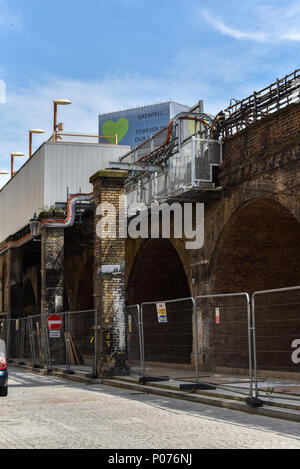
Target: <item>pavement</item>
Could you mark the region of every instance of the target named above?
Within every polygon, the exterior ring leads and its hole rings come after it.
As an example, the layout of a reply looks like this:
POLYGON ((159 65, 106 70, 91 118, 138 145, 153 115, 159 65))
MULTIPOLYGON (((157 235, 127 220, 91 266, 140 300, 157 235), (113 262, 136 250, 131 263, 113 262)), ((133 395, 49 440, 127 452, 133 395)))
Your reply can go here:
MULTIPOLYGON (((110 378, 97 380, 91 378, 91 369, 85 369, 81 367, 73 367, 73 375, 64 375, 65 369, 61 367, 55 367, 52 372, 52 376, 63 377, 70 380, 90 384, 103 384, 107 386, 166 397, 184 400, 191 402, 230 409, 248 413, 300 423, 300 383, 294 380, 265 378, 260 375, 258 385, 259 399, 263 401, 263 406, 254 408, 246 404, 246 400, 249 396, 250 382, 249 377, 242 375, 215 374, 207 372, 200 372, 200 383, 207 385, 212 389, 196 389, 195 371, 184 368, 146 367, 146 376, 151 380, 144 383, 140 382, 140 368, 132 368, 129 376, 115 376, 110 378)), ((34 370, 43 374, 47 374, 44 369, 34 370)), ((31 370, 31 368, 24 366, 25 369, 31 370)))
POLYGON ((182 399, 176 399, 128 388, 117 388, 98 382, 84 381, 83 376, 78 383, 55 375, 50 376, 27 369, 20 369, 9 367, 9 393, 7 398, 0 398, 1 405, 0 422, 0 449, 109 449, 107 456, 116 454, 116 449, 131 450, 130 454, 135 454, 135 449, 152 449, 156 450, 172 449, 185 454, 187 449, 300 449, 300 423, 266 417, 203 404, 182 399))

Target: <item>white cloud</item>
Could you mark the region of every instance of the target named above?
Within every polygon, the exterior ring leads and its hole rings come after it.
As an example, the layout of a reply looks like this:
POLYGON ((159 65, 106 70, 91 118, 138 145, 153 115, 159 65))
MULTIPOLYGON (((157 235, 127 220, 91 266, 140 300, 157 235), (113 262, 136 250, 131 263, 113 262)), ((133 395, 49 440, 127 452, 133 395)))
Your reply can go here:
POLYGON ((259 31, 255 32, 250 32, 242 31, 238 29, 228 26, 220 19, 212 15, 206 11, 202 11, 202 15, 207 22, 216 30, 223 34, 230 36, 236 39, 248 39, 261 42, 262 41, 266 41, 268 38, 268 34, 259 31))
POLYGON ((211 11, 200 9, 200 14, 214 29, 220 33, 238 40, 246 40, 258 42, 263 42, 272 44, 284 41, 292 41, 296 42, 300 41, 299 25, 300 23, 300 6, 298 1, 285 2, 284 6, 277 7, 265 2, 253 2, 247 10, 240 11, 239 15, 235 12, 235 21, 232 19, 231 10, 228 8, 224 19, 211 11), (243 28, 231 24, 238 21, 238 25, 243 24, 243 28), (249 23, 252 27, 255 23, 255 29, 249 30, 249 23))

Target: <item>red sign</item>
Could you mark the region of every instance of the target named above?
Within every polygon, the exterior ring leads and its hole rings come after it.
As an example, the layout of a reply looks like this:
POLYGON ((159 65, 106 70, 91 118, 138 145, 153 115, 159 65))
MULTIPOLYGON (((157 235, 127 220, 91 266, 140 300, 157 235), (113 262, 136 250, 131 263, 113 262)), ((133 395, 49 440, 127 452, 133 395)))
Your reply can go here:
POLYGON ((220 324, 220 309, 218 306, 216 309, 215 307, 216 320, 216 324, 220 324))
POLYGON ((56 314, 52 314, 54 315, 49 316, 47 320, 47 322, 49 330, 53 331, 56 330, 60 330, 63 324, 63 320, 62 317, 56 314))

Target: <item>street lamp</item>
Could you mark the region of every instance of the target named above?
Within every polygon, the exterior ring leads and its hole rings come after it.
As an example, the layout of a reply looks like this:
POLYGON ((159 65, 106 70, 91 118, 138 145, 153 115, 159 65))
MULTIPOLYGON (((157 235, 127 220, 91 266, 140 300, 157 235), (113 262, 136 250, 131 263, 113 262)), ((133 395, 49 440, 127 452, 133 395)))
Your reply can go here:
POLYGON ((33 218, 29 221, 30 225, 31 235, 35 241, 39 234, 39 230, 40 222, 36 214, 37 213, 35 213, 33 218))
POLYGON ((41 134, 45 133, 45 131, 41 129, 30 129, 29 132, 29 159, 31 158, 32 154, 32 134, 41 134))
POLYGON ((6 171, 2 171, 1 169, 0 174, 1 175, 5 175, 10 174, 6 171))
POLYGON ((13 178, 14 174, 14 157, 18 157, 25 156, 25 155, 26 154, 17 152, 15 153, 11 153, 11 178, 13 178))
POLYGON ((54 101, 54 122, 53 126, 54 136, 54 141, 56 141, 56 131, 58 130, 59 124, 57 124, 57 109, 58 105, 68 105, 72 104, 70 100, 64 99, 57 99, 55 100, 54 101))

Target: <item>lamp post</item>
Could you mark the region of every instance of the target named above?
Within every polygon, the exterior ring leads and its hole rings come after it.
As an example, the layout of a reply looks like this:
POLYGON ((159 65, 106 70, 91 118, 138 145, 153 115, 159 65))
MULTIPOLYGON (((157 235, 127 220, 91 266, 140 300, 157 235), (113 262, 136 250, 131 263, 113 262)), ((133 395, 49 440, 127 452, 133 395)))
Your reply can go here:
POLYGON ((66 99, 58 99, 54 100, 54 122, 53 126, 54 136, 54 141, 56 141, 56 133, 58 128, 57 119, 57 109, 58 105, 70 105, 71 103, 71 101, 66 99))
POLYGON ((25 156, 25 155, 26 154, 17 152, 15 153, 11 153, 11 178, 13 178, 14 174, 14 157, 18 157, 25 156))
POLYGON ((32 154, 32 134, 41 134, 45 133, 45 131, 41 129, 30 129, 29 132, 29 159, 31 158, 32 154))

